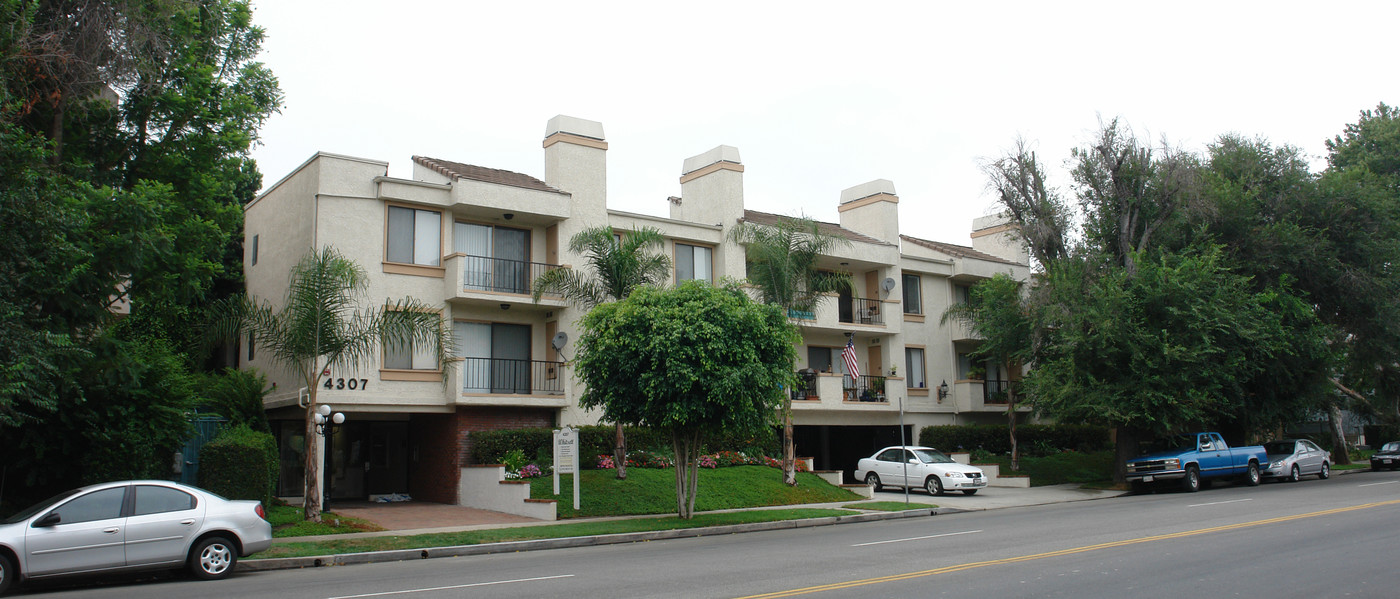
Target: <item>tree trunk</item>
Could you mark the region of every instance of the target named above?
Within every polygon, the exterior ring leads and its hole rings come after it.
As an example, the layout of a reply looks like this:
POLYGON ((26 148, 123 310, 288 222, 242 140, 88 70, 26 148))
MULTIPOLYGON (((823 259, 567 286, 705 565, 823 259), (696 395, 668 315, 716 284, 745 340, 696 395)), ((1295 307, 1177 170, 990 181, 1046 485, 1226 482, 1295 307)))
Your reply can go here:
POLYGON ((678 518, 689 520, 693 517, 695 499, 698 489, 698 468, 697 461, 699 432, 673 431, 672 436, 675 465, 677 509, 678 518))
POLYGON ((783 463, 784 481, 787 486, 797 486, 795 459, 795 444, 793 436, 793 426, 790 396, 786 403, 784 411, 783 434, 783 463))
POLYGON ((305 430, 304 445, 305 449, 304 488, 304 516, 307 521, 321 523, 320 462, 318 440, 314 418, 317 407, 316 400, 316 385, 312 384, 309 391, 310 399, 305 415, 305 430))
POLYGON ((1121 425, 1114 428, 1116 437, 1115 450, 1115 460, 1113 478, 1114 483, 1126 483, 1126 462, 1137 456, 1139 436, 1136 430, 1126 425, 1121 425))
POLYGON ((626 469, 627 465, 627 457, 623 423, 616 423, 615 436, 614 460, 616 477, 619 480, 625 480, 627 477, 626 469))
POLYGON ((1342 424, 1342 415, 1339 405, 1334 401, 1330 401, 1328 405, 1329 424, 1333 442, 1332 459, 1335 464, 1344 465, 1351 464, 1349 457, 1349 447, 1346 440, 1342 424))
POLYGON ((1010 466, 1012 471, 1019 471, 1019 450, 1016 433, 1016 399, 1013 391, 1008 390, 1008 423, 1011 451, 1011 455, 1010 466))

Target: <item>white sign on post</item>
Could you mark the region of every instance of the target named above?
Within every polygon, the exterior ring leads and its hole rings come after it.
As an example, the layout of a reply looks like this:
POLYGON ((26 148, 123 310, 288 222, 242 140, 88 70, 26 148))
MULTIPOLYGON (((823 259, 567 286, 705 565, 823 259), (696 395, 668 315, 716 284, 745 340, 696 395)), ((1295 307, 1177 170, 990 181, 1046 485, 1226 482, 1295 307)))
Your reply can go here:
POLYGON ((553 462, 554 460, 553 478, 554 494, 559 495, 559 474, 573 474, 573 490, 574 500, 573 505, 575 510, 580 509, 579 466, 578 436, 576 430, 569 427, 554 431, 553 462))

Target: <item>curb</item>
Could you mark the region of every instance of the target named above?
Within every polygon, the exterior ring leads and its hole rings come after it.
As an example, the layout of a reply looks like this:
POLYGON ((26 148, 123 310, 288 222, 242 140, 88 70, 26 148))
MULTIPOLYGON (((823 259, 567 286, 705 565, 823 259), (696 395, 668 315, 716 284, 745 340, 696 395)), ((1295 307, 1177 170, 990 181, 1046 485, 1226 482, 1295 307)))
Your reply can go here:
POLYGON ((669 539, 699 537, 868 522, 957 513, 967 511, 954 508, 924 508, 894 512, 878 512, 829 517, 655 531, 468 545, 301 557, 245 560, 237 562, 236 571, 264 571, 426 559, 617 544, 669 539))

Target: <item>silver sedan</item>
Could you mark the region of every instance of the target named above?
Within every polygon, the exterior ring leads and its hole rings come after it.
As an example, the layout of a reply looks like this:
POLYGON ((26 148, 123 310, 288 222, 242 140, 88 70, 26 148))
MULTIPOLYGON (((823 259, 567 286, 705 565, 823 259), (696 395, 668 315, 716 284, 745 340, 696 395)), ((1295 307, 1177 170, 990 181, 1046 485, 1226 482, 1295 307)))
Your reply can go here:
POLYGON ((1264 446, 1269 464, 1260 473, 1264 477, 1291 481, 1295 482, 1305 475, 1316 475, 1323 480, 1330 476, 1330 453, 1322 449, 1311 441, 1303 439, 1268 442, 1264 446))
POLYGON ((271 529, 260 501, 230 501, 204 490, 165 481, 124 481, 98 484, 67 491, 24 510, 0 522, 0 595, 24 580, 103 572, 187 567, 199 579, 220 579, 231 574, 238 558, 263 550, 271 546, 271 529))

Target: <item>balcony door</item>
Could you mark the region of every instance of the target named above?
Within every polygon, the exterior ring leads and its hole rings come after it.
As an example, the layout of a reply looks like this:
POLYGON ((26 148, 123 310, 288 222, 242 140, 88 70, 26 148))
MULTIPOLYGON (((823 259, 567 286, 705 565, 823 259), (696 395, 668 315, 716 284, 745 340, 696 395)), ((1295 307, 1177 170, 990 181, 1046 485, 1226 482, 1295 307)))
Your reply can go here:
POLYGON ((467 256, 465 262, 464 283, 467 288, 515 293, 529 293, 530 285, 529 252, 530 236, 529 230, 456 222, 454 226, 454 252, 467 256))
POLYGON ((462 392, 467 393, 531 394, 530 326, 517 324, 466 322, 454 322, 454 334, 458 344, 457 355, 463 358, 462 379, 462 392))

